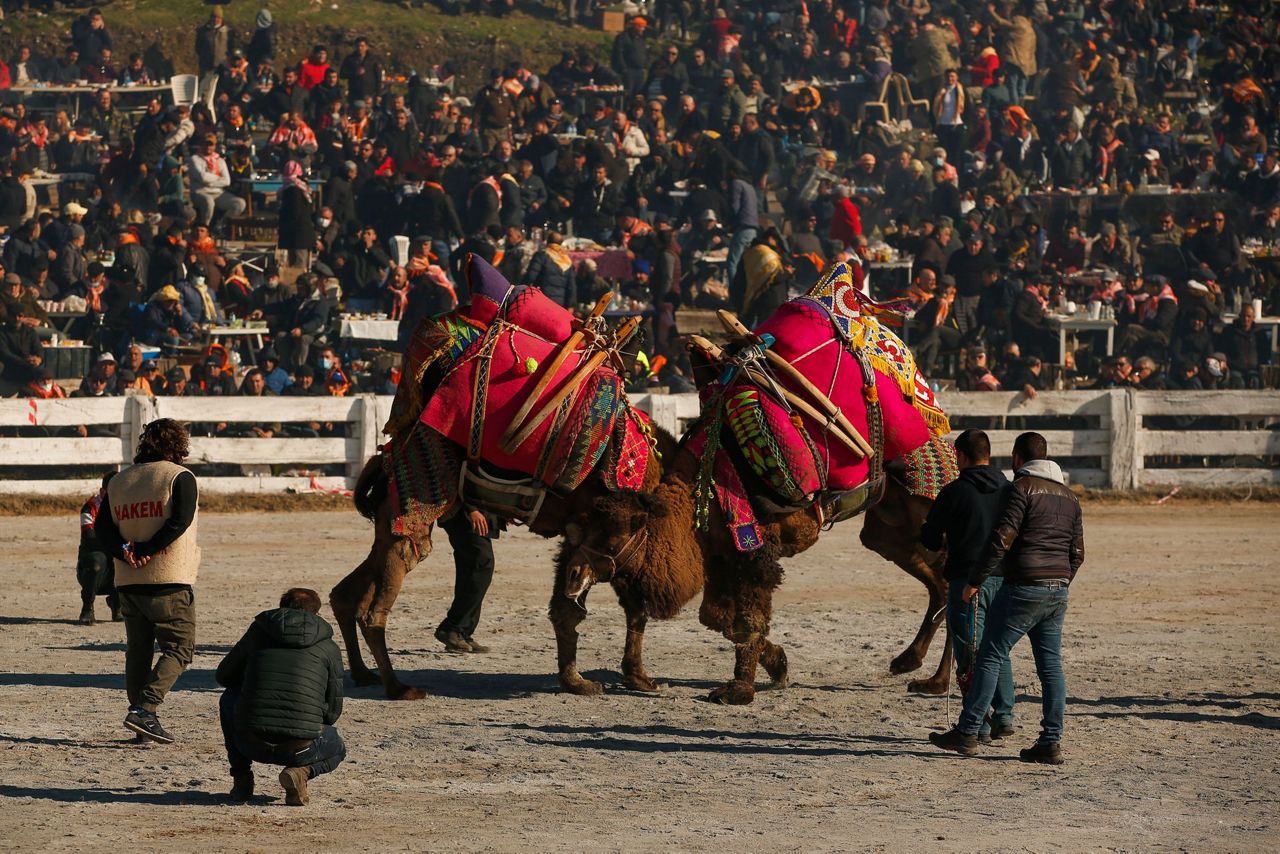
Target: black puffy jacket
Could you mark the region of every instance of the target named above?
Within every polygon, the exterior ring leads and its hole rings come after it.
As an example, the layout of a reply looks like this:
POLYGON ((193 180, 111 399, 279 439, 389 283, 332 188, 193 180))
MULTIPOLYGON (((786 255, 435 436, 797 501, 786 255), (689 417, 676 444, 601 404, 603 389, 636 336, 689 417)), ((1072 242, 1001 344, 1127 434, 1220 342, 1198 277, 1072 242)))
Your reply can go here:
POLYGON ((1078 499, 1065 485, 1060 466, 1048 460, 1034 460, 1019 470, 998 516, 985 559, 974 565, 970 572, 969 583, 976 587, 1002 566, 1006 583, 1014 584, 1050 580, 1071 581, 1084 561, 1084 542, 1081 510, 1078 499))
POLYGON ((279 608, 259 614, 245 634, 219 665, 215 676, 221 686, 240 689, 235 715, 237 727, 254 733, 267 740, 314 739, 320 734, 322 725, 335 723, 341 714, 343 665, 330 625, 319 616, 299 609, 279 608))

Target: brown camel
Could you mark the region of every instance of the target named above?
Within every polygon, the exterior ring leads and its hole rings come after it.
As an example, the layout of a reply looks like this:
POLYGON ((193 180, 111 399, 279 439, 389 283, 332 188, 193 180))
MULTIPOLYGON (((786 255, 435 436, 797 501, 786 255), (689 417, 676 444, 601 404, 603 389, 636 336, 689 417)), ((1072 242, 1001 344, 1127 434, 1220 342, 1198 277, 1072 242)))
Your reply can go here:
MULTIPOLYGON (((386 645, 386 630, 389 614, 408 573, 431 553, 430 533, 420 539, 393 534, 392 525, 396 509, 389 493, 387 478, 380 453, 367 462, 353 491, 356 510, 374 522, 374 538, 368 557, 330 591, 330 603, 344 639, 352 677, 357 685, 371 685, 381 681, 389 699, 413 700, 426 696, 422 689, 401 683, 392 666, 386 645), (360 652, 357 625, 378 667, 377 675, 365 665, 360 652)), ((596 502, 612 494, 598 470, 572 493, 562 496, 549 491, 536 517, 527 525, 532 532, 547 537, 560 536, 576 519, 579 525, 596 502)), ((652 490, 657 486, 661 473, 659 460, 664 450, 668 459, 675 453, 675 439, 655 428, 658 450, 650 448, 643 489, 652 490)), ((640 635, 633 640, 629 634, 623 669, 629 675, 629 661, 640 662, 640 635)), ((635 681, 638 685, 644 682, 642 670, 635 681)))
MULTIPOLYGON (((628 630, 624 666, 627 688, 655 691, 659 686, 646 674, 640 655, 646 618, 668 619, 676 614, 705 585, 699 621, 734 641, 736 653, 735 679, 713 691, 710 698, 730 704, 747 704, 754 698, 756 666, 762 663, 776 688, 788 684, 786 651, 768 638, 773 590, 783 581, 780 560, 803 552, 816 542, 821 527, 810 509, 761 521, 767 545, 755 552, 736 552, 713 500, 708 530, 696 529, 694 495, 699 461, 682 447, 651 496, 643 493, 613 494, 597 499, 586 522, 570 522, 557 561, 557 588, 549 608, 557 638, 561 685, 575 694, 598 694, 602 687, 581 677, 576 668, 577 627, 587 614, 579 604, 593 582, 609 582, 626 612, 628 630)), ((919 668, 941 620, 947 587, 937 564, 929 562, 914 545, 930 501, 909 495, 901 483, 890 477, 883 500, 867 514, 861 538, 864 544, 924 582, 929 591, 929 607, 915 641, 890 664, 896 674, 919 668)), ((948 643, 934 676, 908 684, 909 690, 927 694, 946 693, 952 653, 948 643)))

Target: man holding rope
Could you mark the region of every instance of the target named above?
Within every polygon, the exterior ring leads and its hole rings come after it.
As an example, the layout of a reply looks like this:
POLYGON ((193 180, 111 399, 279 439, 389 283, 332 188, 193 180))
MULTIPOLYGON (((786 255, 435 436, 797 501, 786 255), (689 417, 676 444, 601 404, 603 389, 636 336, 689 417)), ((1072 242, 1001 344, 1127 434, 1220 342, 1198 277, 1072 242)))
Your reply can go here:
POLYGON ((1015 442, 1012 455, 1016 478, 1003 505, 984 558, 972 567, 963 595, 966 602, 974 598, 991 573, 1004 564, 1005 582, 993 600, 978 654, 974 682, 966 696, 959 723, 949 731, 929 735, 936 746, 968 756, 978 753, 977 738, 982 720, 995 695, 1003 662, 1016 642, 1028 635, 1042 687, 1043 716, 1040 735, 1036 743, 1020 752, 1021 761, 1057 765, 1063 762, 1060 746, 1066 705, 1066 688, 1061 656, 1061 638, 1068 602, 1068 587, 1085 559, 1082 515, 1078 500, 1065 484, 1061 467, 1048 459, 1045 437, 1033 432, 1020 435, 1015 442))
MULTIPOLYGON (((921 543, 930 551, 940 551, 945 545, 947 552, 944 574, 949 584, 947 611, 950 638, 953 645, 959 683, 964 696, 968 697, 978 646, 983 636, 986 613, 1004 581, 999 571, 993 572, 980 586, 976 595, 966 600, 964 593, 970 575, 976 568, 990 539, 1002 504, 1010 484, 1001 469, 990 462, 990 439, 984 431, 970 428, 959 435, 954 444, 960 474, 957 479, 942 489, 932 507, 921 531, 921 543)), ((1015 698, 1012 670, 1009 658, 1006 654, 1001 663, 990 716, 984 714, 977 739, 985 744, 1013 733, 1012 721, 1015 698)))

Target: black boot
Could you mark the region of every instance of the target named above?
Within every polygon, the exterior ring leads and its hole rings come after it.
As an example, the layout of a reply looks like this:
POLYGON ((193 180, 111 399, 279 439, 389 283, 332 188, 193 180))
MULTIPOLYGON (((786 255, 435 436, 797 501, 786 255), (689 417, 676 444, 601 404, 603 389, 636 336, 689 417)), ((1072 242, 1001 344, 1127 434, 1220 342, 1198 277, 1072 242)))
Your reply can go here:
POLYGON ((1020 760, 1024 762, 1051 765, 1060 765, 1064 763, 1060 745, 1056 743, 1037 742, 1030 747, 1020 751, 1020 760))
POLYGON ((244 774, 238 774, 233 776, 233 785, 228 797, 233 801, 240 802, 245 802, 251 799, 254 794, 254 777, 252 771, 244 774))

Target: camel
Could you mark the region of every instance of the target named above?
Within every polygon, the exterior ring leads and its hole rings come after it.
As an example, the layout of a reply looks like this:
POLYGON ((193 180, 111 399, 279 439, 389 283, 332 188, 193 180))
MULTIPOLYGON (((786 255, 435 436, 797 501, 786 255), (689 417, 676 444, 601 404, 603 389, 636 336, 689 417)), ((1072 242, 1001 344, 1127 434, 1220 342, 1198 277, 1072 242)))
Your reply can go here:
MULTIPOLYGON (((395 525, 400 509, 391 489, 389 449, 383 449, 367 462, 357 480, 353 497, 357 511, 374 523, 374 539, 367 557, 330 592, 330 602, 346 646, 352 679, 359 685, 382 684, 389 699, 413 700, 425 696, 423 689, 404 684, 395 673, 385 642, 388 617, 408 573, 431 553, 434 515, 426 515, 421 525, 395 525), (357 626, 373 656, 377 675, 365 665, 360 652, 357 626)), ((546 360, 524 396, 506 398, 501 410, 494 394, 485 394, 478 437, 488 429, 514 436, 506 453, 519 446, 558 408, 573 404, 581 385, 625 340, 635 321, 624 321, 616 332, 607 332, 599 318, 608 302, 603 299, 570 336, 568 319, 555 313, 564 311, 534 292, 520 296, 494 268, 472 255, 466 265, 473 310, 501 311, 510 302, 524 304, 525 319, 565 337, 544 340, 546 360), (584 338, 592 338, 594 346, 553 393, 550 384, 558 367, 584 338)), ((463 361, 491 365, 496 361, 484 346, 514 328, 507 314, 485 326, 495 334, 464 345, 462 362, 443 357, 457 340, 443 330, 460 327, 465 321, 425 319, 419 329, 427 348, 407 352, 402 376, 415 378, 401 386, 386 429, 394 437, 408 437, 420 418, 427 420, 434 404, 447 399, 449 371, 461 370, 463 361)), ((609 483, 602 460, 569 487, 548 488, 527 524, 530 530, 546 537, 556 537, 620 485, 609 483)), ((623 396, 618 414, 649 437, 632 446, 626 458, 629 488, 653 490, 661 477, 660 452, 675 453, 675 439, 655 428, 643 428, 623 396)), ((528 364, 539 367, 529 349, 516 366, 504 370, 485 368, 486 388, 523 388, 528 364)), ((482 441, 478 440, 475 459, 502 468, 512 457, 491 449, 480 455, 482 441)), ((454 460, 468 459, 456 436, 434 433, 454 460)), ((444 464, 432 470, 437 484, 457 482, 459 472, 444 464)), ((530 347, 537 336, 532 332, 519 346, 530 347)), ((515 352, 514 339, 497 353, 515 352)), ((454 411, 454 407, 441 403, 435 410, 454 411)), ((446 508, 444 503, 433 506, 433 514, 446 508)), ((638 646, 631 659, 639 660, 638 646)), ((392 447, 404 447, 393 438, 392 447)))
MULTIPOLYGON (((697 498, 702 452, 692 453, 687 435, 677 456, 668 463, 659 486, 650 494, 609 495, 597 501, 586 524, 568 524, 557 564, 557 593, 552 599, 551 616, 556 629, 562 686, 579 694, 597 693, 600 688, 576 675, 577 628, 586 612, 575 606, 595 582, 607 581, 614 587, 627 614, 628 644, 638 656, 628 662, 632 686, 652 691, 657 687, 638 658, 645 617, 670 618, 697 593, 699 580, 705 586, 699 621, 734 642, 736 658, 734 678, 711 692, 711 699, 729 704, 747 704, 754 698, 756 669, 763 664, 775 687, 788 684, 786 650, 769 639, 773 591, 782 581, 781 559, 798 555, 816 543, 824 519, 817 507, 756 509, 763 546, 751 551, 737 550, 715 499, 704 510, 711 518, 699 519, 697 498)), ((902 465, 886 442, 874 450, 885 460, 885 484, 880 500, 868 509, 860 537, 863 545, 895 563, 926 586, 930 603, 914 640, 890 665, 892 673, 905 673, 919 668, 943 619, 947 587, 938 555, 928 555, 918 543, 918 533, 932 503, 929 497, 911 493, 904 480, 902 465)), ((947 692, 953 651, 947 642, 935 674, 909 683, 907 690, 927 695, 947 692)), ((690 348, 700 388, 720 374, 723 365, 700 356, 700 346, 690 348)), ((878 370, 866 380, 877 385, 871 397, 886 405, 890 394, 898 394, 894 381, 878 370)), ((909 400, 900 397, 883 418, 918 418, 909 400)), ((840 418, 849 423, 837 408, 827 426, 840 418)))
MULTIPOLYGON (((586 519, 568 522, 557 560, 556 586, 549 609, 557 640, 559 680, 563 690, 580 695, 599 695, 603 686, 580 676, 577 663, 578 626, 586 619, 585 598, 593 583, 609 583, 625 612, 627 629, 623 665, 625 688, 654 692, 662 687, 646 673, 641 654, 647 619, 672 619, 702 590, 704 594, 699 620, 734 641, 738 660, 733 681, 712 691, 712 699, 733 704, 748 703, 753 698, 756 663, 763 664, 774 688, 789 683, 786 650, 768 639, 772 591, 783 581, 779 558, 796 556, 816 543, 821 527, 812 512, 800 511, 765 524, 766 548, 746 555, 735 554, 714 502, 708 532, 696 531, 693 496, 698 464, 695 457, 682 447, 652 493, 611 494, 597 499, 586 519)), ((938 560, 931 561, 915 545, 931 501, 911 494, 891 476, 881 501, 867 512, 861 535, 862 543, 925 584, 930 599, 920 629, 908 647, 890 663, 890 673, 903 674, 921 667, 937 629, 942 625, 947 589, 938 560)), ((908 683, 908 692, 930 695, 947 693, 953 652, 948 642, 934 675, 908 683)))

